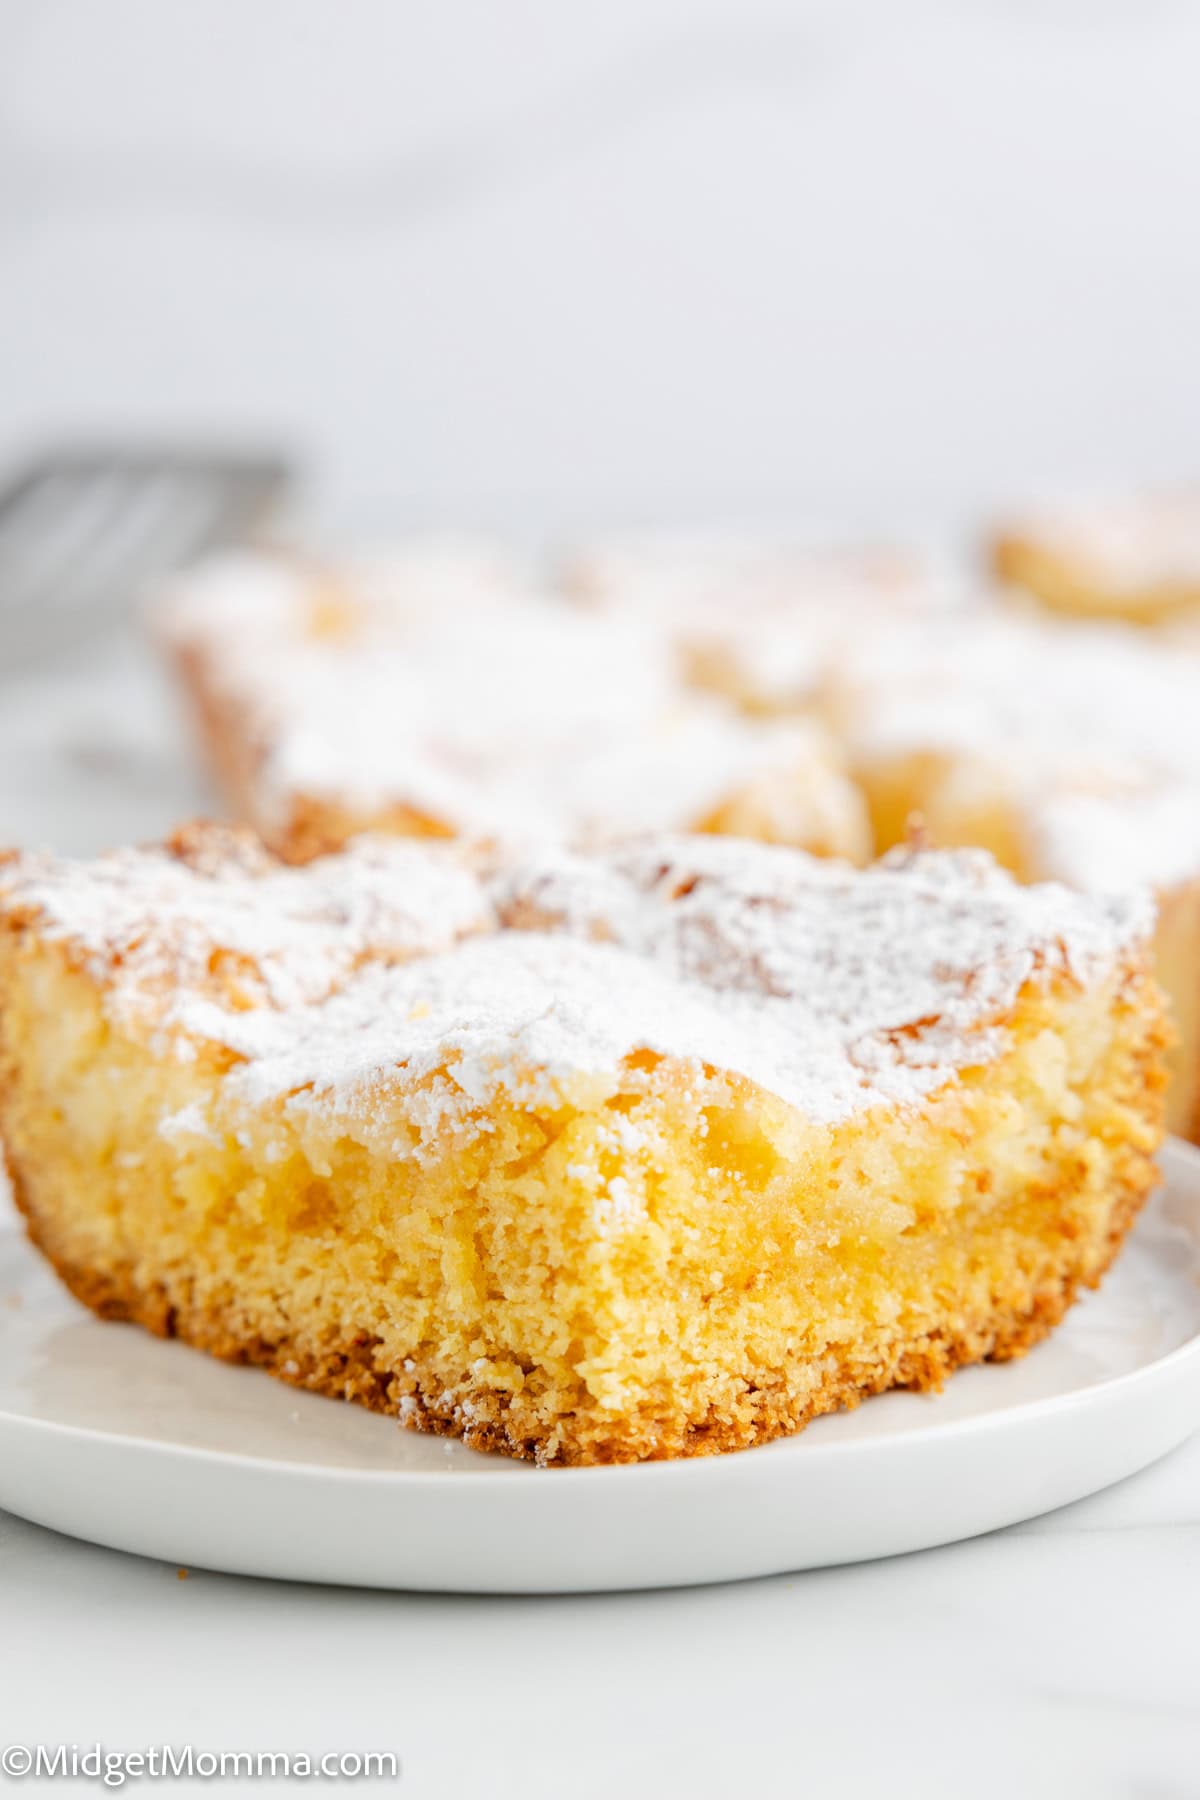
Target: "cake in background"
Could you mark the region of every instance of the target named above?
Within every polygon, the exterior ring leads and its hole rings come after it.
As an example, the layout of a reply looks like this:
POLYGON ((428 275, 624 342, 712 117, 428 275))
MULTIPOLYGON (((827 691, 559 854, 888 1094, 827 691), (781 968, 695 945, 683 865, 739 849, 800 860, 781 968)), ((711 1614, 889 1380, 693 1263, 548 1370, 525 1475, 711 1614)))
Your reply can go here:
POLYGON ((1036 509, 1005 527, 991 545, 991 563, 999 578, 1053 611, 1156 626, 1200 620, 1200 487, 1036 509))
POLYGON ((736 833, 862 861, 871 853, 864 803, 843 769, 837 747, 817 723, 754 719, 681 683, 673 649, 654 621, 586 614, 507 576, 461 582, 426 578, 420 548, 368 565, 347 563, 334 572, 275 555, 215 559, 176 580, 155 611, 155 628, 183 676, 209 756, 237 816, 253 824, 272 848, 293 861, 332 849, 364 829, 500 841, 600 841, 638 831, 670 829, 736 833))
POLYGON ((1200 655, 1122 627, 1071 625, 1012 615, 998 608, 942 624, 875 634, 845 657, 830 696, 830 713, 867 799, 878 848, 902 841, 912 814, 919 814, 933 845, 982 845, 1022 881, 1060 880, 1088 892, 1105 893, 1144 883, 1154 888, 1160 908, 1155 948, 1159 979, 1169 995, 1178 1036, 1169 1113, 1172 1130, 1194 1137, 1200 1129, 1200 681, 1200 655))
POLYGON ((73 1291, 93 1309, 487 1448, 548 1463, 622 1462, 735 1449, 800 1429, 812 1417, 895 1385, 934 1387, 959 1364, 1017 1355, 1055 1326, 1080 1289, 1097 1284, 1154 1182, 1162 1112, 1162 1009, 1148 963, 1149 901, 1018 885, 981 853, 904 855, 865 870, 727 838, 651 839, 590 856, 559 849, 484 866, 463 847, 375 837, 298 868, 281 865, 251 837, 209 828, 86 864, 19 854, 0 867, 0 1132, 30 1232, 73 1291))

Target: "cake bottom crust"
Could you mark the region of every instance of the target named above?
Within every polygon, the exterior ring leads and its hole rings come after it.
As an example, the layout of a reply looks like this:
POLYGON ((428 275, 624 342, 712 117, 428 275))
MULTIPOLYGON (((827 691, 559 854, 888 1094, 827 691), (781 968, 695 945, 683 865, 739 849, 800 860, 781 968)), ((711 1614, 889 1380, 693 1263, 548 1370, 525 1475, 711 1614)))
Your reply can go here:
POLYGON ((408 1428, 458 1438, 473 1450, 502 1453, 544 1466, 616 1463, 724 1453, 797 1433, 819 1415, 856 1407, 864 1399, 893 1388, 936 1392, 957 1368, 984 1361, 1007 1361, 1025 1354, 1058 1324, 1083 1288, 1097 1288, 1154 1185, 1156 1171, 1145 1163, 1114 1199, 1102 1243, 1066 1239, 1058 1268, 1047 1272, 1026 1304, 997 1304, 985 1319, 951 1318, 918 1340, 899 1340, 873 1360, 827 1358, 823 1377, 814 1387, 809 1367, 792 1393, 785 1374, 769 1388, 745 1383, 737 1405, 702 1419, 617 1419, 603 1436, 548 1449, 546 1441, 511 1430, 506 1406, 488 1394, 472 1399, 469 1418, 439 1395, 437 1378, 415 1357, 403 1372, 376 1366, 376 1340, 360 1332, 316 1359, 285 1338, 273 1341, 239 1335, 221 1315, 195 1308, 185 1315, 169 1301, 165 1288, 139 1286, 120 1271, 72 1266, 48 1244, 17 1178, 13 1186, 31 1238, 75 1297, 102 1319, 135 1323, 161 1337, 173 1337, 225 1361, 261 1368, 291 1385, 393 1416, 408 1428))

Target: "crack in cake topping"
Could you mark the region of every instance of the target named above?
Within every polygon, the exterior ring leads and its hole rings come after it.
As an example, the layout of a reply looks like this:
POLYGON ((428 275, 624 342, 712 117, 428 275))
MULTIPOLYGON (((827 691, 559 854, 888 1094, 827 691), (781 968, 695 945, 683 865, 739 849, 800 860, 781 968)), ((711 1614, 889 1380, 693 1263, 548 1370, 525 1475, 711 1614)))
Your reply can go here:
POLYGON ((913 1102, 1003 1047, 1002 1017, 1028 982, 1063 975, 1085 980, 1140 949, 1153 923, 1147 896, 1086 897, 1055 886, 1018 887, 982 853, 903 853, 863 872, 794 852, 725 838, 648 839, 594 855, 551 849, 518 862, 474 857, 467 850, 370 837, 301 869, 284 868, 237 834, 197 827, 162 849, 121 852, 86 865, 18 855, 0 875, 0 913, 16 928, 30 918, 100 982, 111 1017, 184 1058, 216 1045, 233 1062, 224 1080, 233 1097, 368 1111, 383 1081, 424 1089, 429 1122, 466 1115, 499 1089, 548 1102, 580 1080, 614 1080, 637 1052, 746 1078, 818 1121, 834 1121, 872 1104, 913 1102))

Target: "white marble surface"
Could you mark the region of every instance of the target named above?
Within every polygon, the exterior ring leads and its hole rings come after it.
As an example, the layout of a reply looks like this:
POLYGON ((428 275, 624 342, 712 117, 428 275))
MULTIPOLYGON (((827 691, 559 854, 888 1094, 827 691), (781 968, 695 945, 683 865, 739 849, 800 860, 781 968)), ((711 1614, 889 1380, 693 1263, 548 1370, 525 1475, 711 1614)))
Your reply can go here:
POLYGON ((981 506, 1047 484, 1194 475, 1199 397, 1200 233, 1196 232, 1200 10, 1186 0, 600 0, 418 5, 412 0, 0 0, 0 456, 70 428, 281 435, 308 456, 316 501, 328 513, 560 522, 634 514, 807 511, 906 513, 981 506))
POLYGON ((282 1586, 199 1573, 179 1582, 175 1569, 91 1548, 0 1515, 2 1730, 14 1741, 141 1746, 166 1742, 212 1748, 395 1749, 405 1765, 399 1792, 417 1799, 601 1800, 601 1796, 819 1796, 821 1800, 1012 1800, 1193 1800, 1200 1786, 1200 1715, 1194 1629, 1200 1595, 1200 1439, 1123 1486, 1050 1517, 982 1540, 882 1563, 700 1590, 558 1599, 472 1600, 282 1586))

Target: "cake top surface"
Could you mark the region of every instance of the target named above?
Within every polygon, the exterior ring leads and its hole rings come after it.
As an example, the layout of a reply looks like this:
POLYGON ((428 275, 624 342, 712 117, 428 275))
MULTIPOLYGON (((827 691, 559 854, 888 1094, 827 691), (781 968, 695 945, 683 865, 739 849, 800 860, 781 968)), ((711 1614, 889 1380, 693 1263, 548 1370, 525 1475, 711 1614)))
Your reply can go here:
POLYGON ((960 758, 1022 810, 1029 834, 1038 842, 1040 866, 1059 879, 1097 890, 1127 882, 1167 883, 1200 873, 1200 654, 1181 643, 1155 640, 1129 626, 1063 624, 1019 617, 998 609, 895 631, 880 630, 849 649, 840 662, 841 706, 852 757, 860 763, 927 751, 960 758))
POLYGON ((614 535, 577 548, 565 558, 564 585, 576 597, 601 604, 686 612, 736 604, 767 614, 822 604, 827 597, 923 607, 946 578, 929 551, 916 544, 842 544, 822 538, 762 533, 645 530, 614 535))
POLYGON ((1141 494, 1118 499, 1079 501, 1033 514, 1015 533, 1074 563, 1084 577, 1117 593, 1136 594, 1139 590, 1200 584, 1200 489, 1141 494))
POLYGON ((759 535, 643 533, 616 537, 579 550, 566 566, 566 586, 577 598, 612 617, 651 620, 703 679, 721 664, 748 696, 767 706, 803 703, 816 695, 840 646, 877 622, 939 616, 954 609, 964 597, 947 564, 916 544, 850 546, 759 535))
POLYGON ((750 721, 710 699, 684 692, 670 647, 641 621, 594 618, 529 591, 484 586, 475 596, 468 580, 425 587, 418 570, 407 584, 345 575, 338 582, 275 558, 239 555, 215 560, 181 580, 159 613, 159 628, 174 646, 203 658, 204 680, 235 705, 258 758, 254 781, 257 822, 267 829, 285 822, 298 795, 369 815, 400 805, 458 834, 518 839, 599 837, 696 824, 748 783, 788 768, 818 777, 830 753, 814 729, 750 721))
POLYGON ((221 1078, 233 1098, 369 1113, 398 1079, 429 1132, 468 1116, 498 1090, 548 1104, 585 1082, 617 1083, 636 1052, 745 1078, 824 1124, 873 1106, 916 1102, 965 1067, 990 1060, 1004 1044, 1004 1016, 1026 983, 1065 974, 1086 982, 1142 945, 1153 919, 1146 897, 1088 898, 1054 886, 1018 887, 982 853, 909 853, 864 871, 734 839, 658 837, 587 855, 554 848, 523 859, 480 863, 461 849, 367 838, 301 869, 284 869, 239 835, 201 826, 164 848, 122 852, 86 865, 23 854, 0 871, 0 917, 59 943, 99 981, 109 1014, 169 1056, 188 1059, 215 1045, 231 1064, 221 1078))

